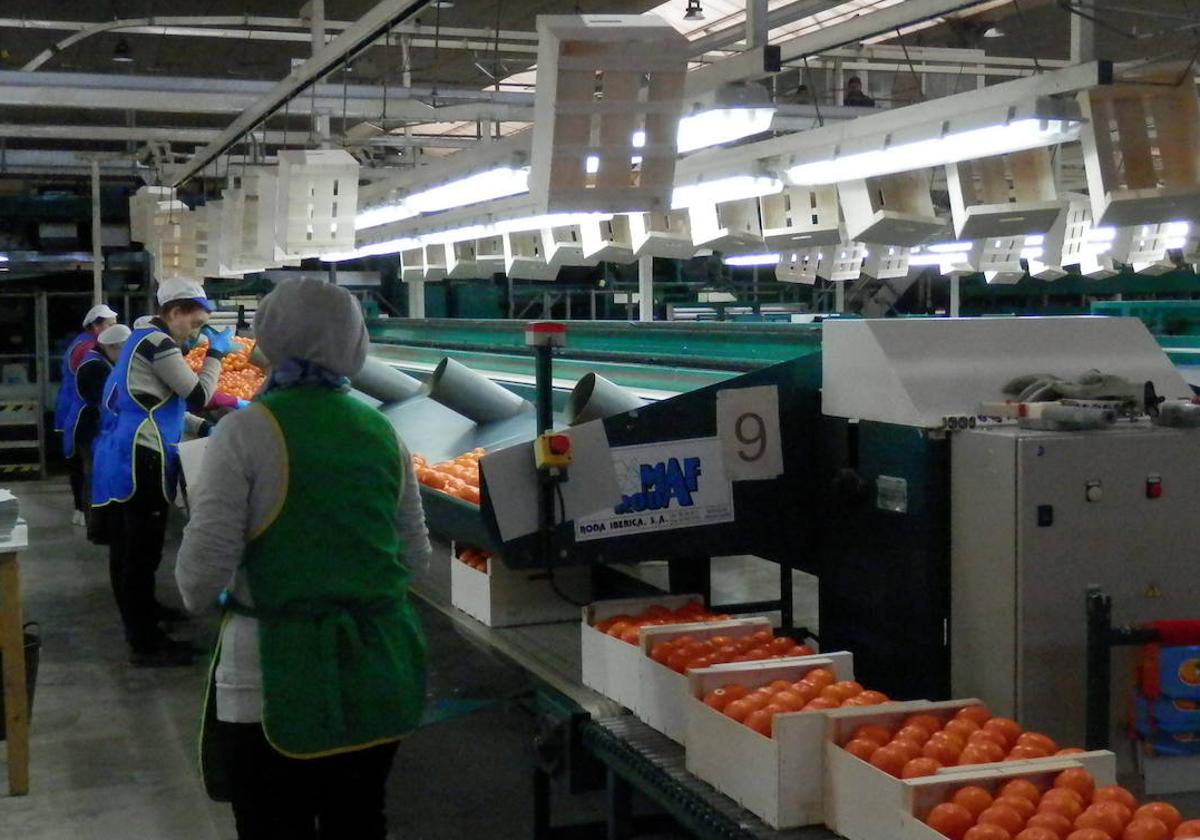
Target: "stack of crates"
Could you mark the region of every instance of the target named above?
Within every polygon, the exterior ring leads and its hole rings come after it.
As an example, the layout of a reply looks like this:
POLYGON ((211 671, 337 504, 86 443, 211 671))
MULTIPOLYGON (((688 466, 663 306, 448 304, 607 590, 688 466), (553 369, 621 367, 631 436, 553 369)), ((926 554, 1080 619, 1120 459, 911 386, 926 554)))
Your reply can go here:
POLYGON ((1200 790, 1200 645, 1170 646, 1149 645, 1142 649, 1138 665, 1138 677, 1133 699, 1133 732, 1148 794, 1200 790))

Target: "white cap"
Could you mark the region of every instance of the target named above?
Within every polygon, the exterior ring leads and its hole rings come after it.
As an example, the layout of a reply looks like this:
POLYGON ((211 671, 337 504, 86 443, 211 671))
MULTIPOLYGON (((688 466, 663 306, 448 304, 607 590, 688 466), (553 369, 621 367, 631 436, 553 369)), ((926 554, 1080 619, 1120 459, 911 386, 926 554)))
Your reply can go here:
POLYGON ((131 331, 129 327, 120 324, 116 324, 107 328, 99 334, 97 339, 99 344, 110 345, 120 345, 131 335, 131 331))
POLYGON ((157 295, 158 304, 161 307, 173 301, 188 300, 198 303, 210 312, 214 309, 208 300, 202 284, 194 280, 179 278, 165 280, 159 284, 157 295))
POLYGON ((116 312, 106 305, 101 304, 90 308, 84 318, 82 324, 85 328, 92 325, 97 320, 110 318, 115 319, 119 317, 116 312))
POLYGON ((137 318, 133 323, 133 329, 144 329, 150 327, 154 316, 150 315, 144 315, 137 318))

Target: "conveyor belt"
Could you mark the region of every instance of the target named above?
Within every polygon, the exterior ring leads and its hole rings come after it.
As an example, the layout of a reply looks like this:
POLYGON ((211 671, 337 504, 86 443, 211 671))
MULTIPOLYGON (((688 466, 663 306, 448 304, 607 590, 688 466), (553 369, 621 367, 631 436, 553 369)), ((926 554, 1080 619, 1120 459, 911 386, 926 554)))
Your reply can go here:
POLYGON ((813 827, 781 831, 775 830, 687 771, 684 748, 629 714, 615 717, 595 718, 583 727, 583 740, 586 747, 611 769, 666 810, 676 821, 699 837, 744 840, 836 840, 837 836, 823 827, 813 827))
MULTIPOLYGON (((429 569, 412 571, 411 591, 447 617, 465 638, 484 649, 510 661, 573 702, 592 717, 608 717, 621 714, 622 707, 604 696, 583 686, 581 679, 581 645, 579 620, 575 621, 504 628, 490 628, 452 606, 450 601, 449 562, 435 560, 429 569)), ((434 540, 434 556, 444 558, 449 555, 448 545, 434 540)))

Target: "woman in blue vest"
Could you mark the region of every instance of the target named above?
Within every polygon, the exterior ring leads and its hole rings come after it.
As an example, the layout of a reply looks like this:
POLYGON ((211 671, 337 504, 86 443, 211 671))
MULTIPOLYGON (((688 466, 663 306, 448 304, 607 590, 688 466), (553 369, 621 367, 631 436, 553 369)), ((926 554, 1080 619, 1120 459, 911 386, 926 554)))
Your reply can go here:
POLYGON ((78 400, 73 402, 66 416, 63 437, 64 453, 67 458, 77 459, 82 466, 83 498, 90 501, 91 452, 94 439, 99 431, 100 407, 106 382, 123 344, 132 332, 129 328, 120 324, 114 324, 99 334, 94 347, 86 352, 75 373, 75 389, 78 400))
POLYGON ((232 349, 232 329, 219 333, 206 328, 211 306, 200 283, 176 278, 160 284, 157 295, 160 310, 148 327, 134 331, 125 343, 107 382, 102 407, 102 431, 94 446, 92 483, 93 529, 99 540, 109 545, 111 579, 134 666, 188 665, 194 656, 191 646, 168 636, 158 623, 165 610, 155 599, 155 574, 161 561, 169 507, 175 496, 178 469, 177 447, 186 428, 194 434, 206 434, 207 425, 186 410, 199 410, 210 400, 221 370, 221 358, 232 349), (193 345, 204 328, 210 345, 200 373, 194 373, 185 361, 182 348, 193 345))
POLYGON ((61 365, 61 382, 56 401, 54 420, 54 430, 63 433, 63 449, 66 460, 74 504, 73 524, 83 526, 86 521, 84 512, 87 505, 87 498, 84 491, 83 463, 74 453, 74 442, 68 422, 77 418, 83 403, 76 386, 76 373, 86 354, 95 347, 97 335, 116 323, 117 313, 108 306, 102 304, 90 308, 83 320, 83 330, 68 345, 63 355, 61 365))
POLYGON ((255 317, 255 339, 273 368, 261 393, 247 408, 223 419, 207 448, 200 481, 189 489, 191 514, 177 558, 176 579, 190 611, 227 611, 210 676, 202 743, 204 782, 213 799, 232 802, 239 840, 286 838, 384 840, 384 785, 400 739, 419 723, 424 692, 424 641, 407 593, 408 568, 427 561, 431 550, 409 452, 385 416, 349 395, 349 377, 362 369, 368 338, 358 303, 342 288, 315 280, 283 281, 261 301, 255 317))

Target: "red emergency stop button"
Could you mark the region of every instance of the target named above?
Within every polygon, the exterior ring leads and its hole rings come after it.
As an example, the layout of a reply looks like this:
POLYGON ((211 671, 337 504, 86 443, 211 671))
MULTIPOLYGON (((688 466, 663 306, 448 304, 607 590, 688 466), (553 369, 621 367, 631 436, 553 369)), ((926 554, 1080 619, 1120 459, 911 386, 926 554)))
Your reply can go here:
POLYGON ((570 438, 564 435, 551 435, 548 442, 550 452, 554 455, 566 455, 570 450, 570 438))
POLYGON ((1150 475, 1146 481, 1146 497, 1149 499, 1159 499, 1162 495, 1162 483, 1161 476, 1155 475, 1150 475))

